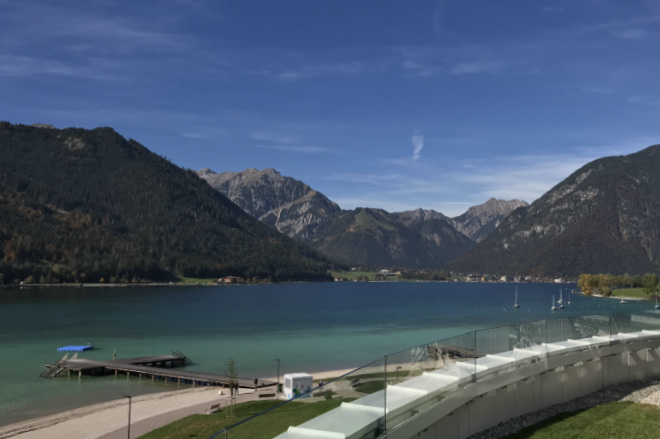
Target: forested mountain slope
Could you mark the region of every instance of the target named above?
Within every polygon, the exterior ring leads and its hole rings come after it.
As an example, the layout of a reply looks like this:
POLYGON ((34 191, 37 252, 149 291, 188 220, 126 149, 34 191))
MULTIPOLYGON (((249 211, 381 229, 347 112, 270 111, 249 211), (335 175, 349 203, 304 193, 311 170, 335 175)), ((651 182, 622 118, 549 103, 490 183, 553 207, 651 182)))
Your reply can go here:
POLYGON ((180 276, 216 276, 233 275, 250 278, 266 278, 277 281, 327 279, 328 262, 308 247, 299 244, 255 220, 197 176, 194 171, 186 171, 151 152, 134 140, 126 140, 110 128, 58 130, 46 127, 26 126, 0 122, 0 269, 5 283, 29 278, 35 281, 153 281, 172 280, 180 276))
POLYGON ((582 167, 527 208, 518 208, 490 235, 478 246, 456 258, 450 265, 452 269, 464 272, 484 272, 508 274, 528 274, 537 276, 574 277, 582 273, 639 274, 660 271, 660 144, 627 156, 609 157, 596 160, 582 167))

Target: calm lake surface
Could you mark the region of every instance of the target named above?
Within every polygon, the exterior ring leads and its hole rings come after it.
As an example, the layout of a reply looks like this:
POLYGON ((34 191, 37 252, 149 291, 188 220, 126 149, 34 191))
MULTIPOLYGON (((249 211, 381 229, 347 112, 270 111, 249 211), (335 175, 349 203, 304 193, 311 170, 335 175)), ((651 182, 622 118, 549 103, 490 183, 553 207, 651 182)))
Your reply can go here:
POLYGON ((39 378, 45 364, 57 361, 63 354, 56 351, 59 346, 93 343, 96 349, 78 354, 82 358, 110 360, 115 349, 119 358, 169 354, 173 350, 181 351, 195 362, 188 370, 223 374, 229 357, 234 358, 239 377, 274 377, 277 373, 276 357, 281 361, 281 374, 357 367, 390 354, 424 343, 479 329, 516 322, 540 320, 560 316, 653 310, 653 303, 631 301, 623 306, 613 299, 602 299, 571 295, 572 304, 553 314, 550 310, 553 294, 558 298, 561 287, 566 302, 574 284, 420 283, 356 283, 290 284, 251 286, 188 287, 44 288, 0 289, 0 346, 3 360, 0 364, 0 426, 73 408, 132 395, 175 390, 177 385, 119 377, 39 378), (517 285, 520 308, 513 310, 514 292, 517 285))

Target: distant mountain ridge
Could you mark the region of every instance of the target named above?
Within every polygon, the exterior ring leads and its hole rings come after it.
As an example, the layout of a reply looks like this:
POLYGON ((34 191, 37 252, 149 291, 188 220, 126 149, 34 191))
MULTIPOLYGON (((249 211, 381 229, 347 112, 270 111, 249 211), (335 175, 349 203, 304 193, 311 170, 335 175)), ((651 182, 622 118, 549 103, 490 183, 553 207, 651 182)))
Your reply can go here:
POLYGON ((30 282, 137 282, 174 280, 181 276, 196 277, 217 277, 229 275, 277 281, 302 280, 328 280, 329 262, 317 253, 255 220, 223 195, 213 189, 194 172, 181 169, 155 154, 134 140, 127 140, 110 128, 84 129, 71 128, 59 130, 47 125, 29 126, 0 123, 0 283, 26 280, 30 282))
POLYGON ((363 208, 352 210, 341 210, 338 205, 304 183, 289 177, 285 177, 271 169, 216 173, 208 169, 203 169, 197 173, 212 186, 256 218, 289 236, 318 250, 330 258, 350 265, 389 266, 438 269, 462 252, 472 247, 477 239, 484 236, 495 228, 504 217, 517 207, 527 204, 518 200, 506 201, 492 199, 482 205, 474 207, 460 217, 452 219, 436 211, 419 209, 407 212, 389 213, 381 209, 363 208))
POLYGON ((494 230, 498 227, 503 220, 514 210, 520 207, 525 207, 530 205, 526 202, 521 200, 511 200, 507 201, 491 198, 487 202, 477 206, 470 207, 464 214, 453 218, 454 224, 458 230, 479 243, 494 230))
POLYGON ((259 220, 274 227, 282 233, 301 242, 308 242, 314 237, 315 231, 319 224, 327 218, 332 217, 340 212, 339 206, 320 193, 312 189, 308 185, 289 177, 284 177, 273 169, 265 169, 261 171, 254 169, 249 169, 239 172, 225 172, 218 174, 206 168, 198 172, 199 176, 205 180, 215 189, 222 193, 248 213, 259 220))
POLYGON ((585 165, 549 191, 530 206, 516 210, 491 234, 479 245, 462 255, 450 264, 453 269, 464 272, 474 271, 509 274, 529 274, 542 277, 574 277, 582 273, 639 274, 660 270, 660 162, 660 145, 654 145, 634 154, 599 159, 585 165))

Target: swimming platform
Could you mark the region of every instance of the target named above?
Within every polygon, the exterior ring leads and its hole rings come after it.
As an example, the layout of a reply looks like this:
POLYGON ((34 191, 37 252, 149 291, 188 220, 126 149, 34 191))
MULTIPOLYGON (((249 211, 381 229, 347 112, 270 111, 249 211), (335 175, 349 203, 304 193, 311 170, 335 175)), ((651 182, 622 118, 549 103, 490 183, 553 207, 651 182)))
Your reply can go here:
POLYGON ((79 352, 93 349, 95 347, 92 345, 67 345, 69 346, 65 346, 57 348, 57 351, 64 352, 74 352, 72 351, 79 352))

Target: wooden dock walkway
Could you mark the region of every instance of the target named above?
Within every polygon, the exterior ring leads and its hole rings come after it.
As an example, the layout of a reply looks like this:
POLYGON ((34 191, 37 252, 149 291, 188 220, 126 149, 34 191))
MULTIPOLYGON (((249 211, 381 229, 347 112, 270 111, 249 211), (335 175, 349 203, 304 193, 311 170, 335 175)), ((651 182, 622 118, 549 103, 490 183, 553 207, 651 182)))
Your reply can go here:
MULTIPOLYGON (((65 373, 69 377, 72 372, 77 373, 79 377, 86 375, 96 376, 122 373, 128 377, 133 376, 143 379, 170 381, 193 386, 217 386, 230 387, 232 382, 242 388, 255 388, 254 379, 238 378, 232 379, 231 377, 209 373, 193 372, 175 369, 192 363, 188 358, 177 352, 173 352, 172 355, 130 358, 103 361, 73 358, 69 360, 66 356, 57 362, 46 366, 46 371, 40 375, 47 378, 59 376, 65 373)), ((274 386, 276 382, 258 380, 256 388, 274 386)))

